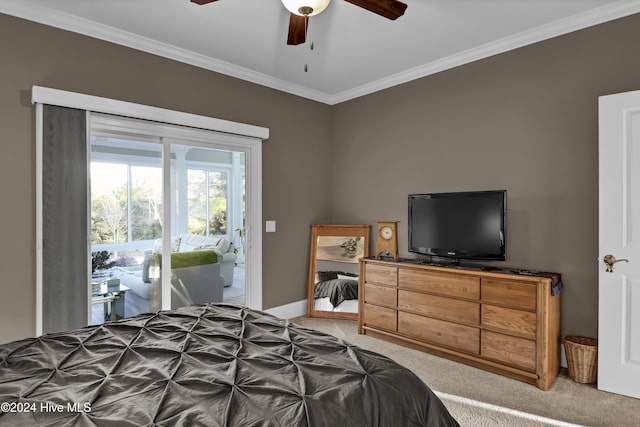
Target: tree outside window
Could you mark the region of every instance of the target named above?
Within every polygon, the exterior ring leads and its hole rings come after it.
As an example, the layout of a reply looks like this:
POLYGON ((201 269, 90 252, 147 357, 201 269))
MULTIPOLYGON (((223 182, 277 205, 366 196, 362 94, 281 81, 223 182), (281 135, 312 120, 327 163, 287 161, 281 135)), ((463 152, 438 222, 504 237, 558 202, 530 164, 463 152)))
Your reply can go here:
POLYGON ((227 173, 223 171, 217 171, 194 169, 188 169, 188 233, 204 235, 223 235, 227 234, 227 191, 228 185, 227 173))
POLYGON ((91 165, 92 196, 91 201, 91 235, 93 244, 115 244, 160 238, 162 229, 161 216, 162 208, 161 195, 154 182, 161 182, 161 172, 160 168, 111 163, 96 162, 91 165))

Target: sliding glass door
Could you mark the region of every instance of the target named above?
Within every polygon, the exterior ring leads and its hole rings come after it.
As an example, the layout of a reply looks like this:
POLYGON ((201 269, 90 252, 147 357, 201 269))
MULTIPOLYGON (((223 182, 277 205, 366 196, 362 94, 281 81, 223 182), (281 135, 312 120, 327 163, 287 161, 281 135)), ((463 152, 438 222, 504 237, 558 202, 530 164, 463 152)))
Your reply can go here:
POLYGON ((91 119, 90 174, 91 276, 91 323, 95 324, 165 308, 177 308, 185 305, 224 301, 245 305, 243 241, 245 230, 245 152, 213 147, 210 141, 198 140, 203 136, 185 130, 168 127, 97 115, 91 119), (163 271, 170 271, 167 279, 163 281, 163 271))
POLYGON ((160 282, 151 280, 149 273, 152 252, 155 242, 162 238, 163 208, 162 146, 159 138, 145 140, 135 136, 116 136, 104 130, 94 130, 91 135, 90 160, 90 214, 91 262, 92 270, 91 285, 91 323, 94 324, 161 309, 161 293, 160 282))
POLYGON ((163 251, 171 250, 171 307, 176 308, 183 305, 213 302, 227 302, 245 305, 244 264, 238 255, 242 246, 241 237, 245 226, 244 187, 245 152, 212 147, 206 144, 165 137, 171 160, 170 176, 171 218, 171 248, 165 247, 163 251))
POLYGON ((36 107, 36 335, 81 327, 85 325, 188 304, 224 300, 260 310, 262 306, 261 267, 261 183, 262 141, 268 137, 268 129, 229 121, 81 94, 34 86, 31 97, 36 107))

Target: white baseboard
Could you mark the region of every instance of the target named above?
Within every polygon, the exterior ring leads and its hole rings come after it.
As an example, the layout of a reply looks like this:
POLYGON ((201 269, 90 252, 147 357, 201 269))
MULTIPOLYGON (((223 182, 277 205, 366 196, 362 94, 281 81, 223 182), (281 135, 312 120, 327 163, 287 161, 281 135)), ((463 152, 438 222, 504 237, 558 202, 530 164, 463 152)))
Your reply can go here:
POLYGON ((561 367, 567 368, 568 367, 564 345, 561 343, 560 347, 561 351, 561 358, 560 363, 561 367))
POLYGON ((299 301, 276 307, 264 310, 266 312, 281 318, 289 319, 306 315, 307 311, 307 299, 299 301))

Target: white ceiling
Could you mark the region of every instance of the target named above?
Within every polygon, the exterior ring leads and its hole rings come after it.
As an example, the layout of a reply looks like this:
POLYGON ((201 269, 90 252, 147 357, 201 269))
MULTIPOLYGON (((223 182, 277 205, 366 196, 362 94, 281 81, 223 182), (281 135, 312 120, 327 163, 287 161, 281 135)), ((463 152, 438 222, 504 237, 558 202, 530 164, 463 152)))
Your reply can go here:
POLYGON ((607 21, 640 12, 640 0, 402 0, 408 5, 405 15, 393 22, 342 0, 333 0, 325 12, 311 18, 309 39, 314 40, 314 50, 309 50, 309 43, 297 46, 286 46, 289 14, 279 0, 221 0, 201 7, 186 0, 0 0, 0 12, 99 38, 194 65, 329 104, 334 104, 498 53, 607 21))

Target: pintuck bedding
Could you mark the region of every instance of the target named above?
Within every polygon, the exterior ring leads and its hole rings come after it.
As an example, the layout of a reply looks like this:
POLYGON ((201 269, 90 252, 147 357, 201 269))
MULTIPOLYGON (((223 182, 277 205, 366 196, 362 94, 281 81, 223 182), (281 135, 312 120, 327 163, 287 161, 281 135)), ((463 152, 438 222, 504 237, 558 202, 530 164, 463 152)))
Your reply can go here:
POLYGON ((304 328, 265 313, 227 304, 206 304, 142 315, 116 322, 12 342, 0 346, 0 425, 21 426, 323 426, 452 426, 458 425, 432 391, 410 371, 385 357, 357 347, 329 335, 304 328))
POLYGON ((346 300, 358 300, 358 281, 351 279, 332 279, 330 280, 322 281, 315 284, 314 289, 314 298, 328 298, 332 306, 336 307, 346 300))
POLYGON ((314 309, 320 311, 351 312, 358 313, 358 278, 357 274, 339 271, 317 271, 314 286, 314 309))

